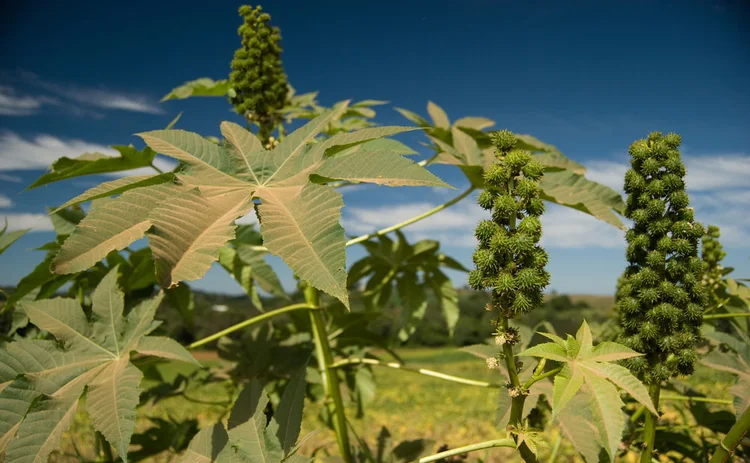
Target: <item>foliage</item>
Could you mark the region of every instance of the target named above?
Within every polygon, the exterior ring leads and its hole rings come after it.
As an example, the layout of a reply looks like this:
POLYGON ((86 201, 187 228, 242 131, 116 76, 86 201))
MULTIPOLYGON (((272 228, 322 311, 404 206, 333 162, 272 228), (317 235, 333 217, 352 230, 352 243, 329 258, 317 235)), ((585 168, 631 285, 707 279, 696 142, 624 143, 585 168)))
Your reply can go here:
POLYGON ((439 303, 450 337, 453 332, 459 317, 458 295, 449 278, 439 269, 443 267, 463 271, 467 271, 461 264, 439 251, 439 243, 432 240, 423 240, 411 245, 401 231, 396 231, 397 240, 392 240, 384 235, 378 236, 376 240, 369 240, 362 243, 370 254, 351 265, 348 276, 348 286, 353 288, 360 280, 367 279, 362 295, 367 310, 382 310, 395 298, 400 309, 393 327, 401 341, 406 341, 415 331, 419 322, 426 316, 428 303, 427 294, 428 288, 433 291, 439 303))
MULTIPOLYGON (((570 405, 573 398, 580 393, 586 397, 597 433, 599 446, 605 449, 613 462, 624 428, 624 422, 621 410, 625 405, 620 398, 616 386, 624 390, 648 409, 650 413, 657 413, 646 389, 626 368, 610 362, 633 358, 642 355, 624 346, 611 342, 603 342, 593 347, 591 331, 585 321, 574 338, 569 335, 566 340, 548 333, 542 334, 554 341, 550 343, 542 343, 525 350, 517 355, 537 357, 564 363, 563 369, 555 376, 553 395, 553 418, 570 405)), ((581 446, 580 450, 585 452, 585 447, 581 446)))
POLYGON ((248 120, 256 122, 259 127, 258 137, 263 143, 267 143, 273 130, 280 120, 278 111, 284 107, 288 91, 286 77, 281 60, 280 32, 278 28, 269 26, 270 14, 262 12, 260 5, 254 8, 248 5, 243 5, 238 10, 244 21, 238 32, 242 39, 242 47, 235 52, 231 65, 232 71, 229 76, 230 88, 230 100, 238 114, 244 115, 248 120))
POLYGON ((127 449, 134 427, 135 408, 139 398, 138 386, 143 375, 131 362, 131 352, 190 362, 196 362, 183 347, 169 338, 148 335, 159 325, 152 320, 163 295, 142 302, 125 315, 123 294, 117 287, 117 268, 113 268, 92 293, 91 317, 87 316, 78 302, 70 299, 59 298, 25 302, 21 305, 33 324, 54 336, 55 340, 22 340, 11 343, 0 354, 0 400, 3 404, 0 419, 3 438, 0 442, 0 452, 6 450, 6 461, 45 461, 50 452, 58 446, 62 433, 69 427, 81 395, 87 390, 87 409, 95 426, 126 461, 127 449))
POLYGON ((178 182, 131 189, 99 208, 94 208, 65 243, 51 265, 57 273, 73 273, 94 264, 110 251, 123 248, 147 233, 156 262, 156 278, 162 286, 171 287, 184 280, 188 281, 200 278, 217 258, 223 245, 234 238, 234 219, 247 214, 254 206, 253 197, 263 201, 257 208, 265 243, 269 250, 283 258, 300 277, 349 305, 346 290, 344 230, 339 224, 341 196, 331 188, 311 181, 310 177, 315 173, 318 177, 363 181, 386 185, 420 185, 447 186, 442 181, 414 163, 387 149, 358 150, 360 144, 408 129, 396 127, 367 129, 335 136, 318 143, 307 145, 336 112, 335 110, 320 116, 288 136, 273 150, 267 151, 252 133, 231 122, 222 123, 222 131, 232 148, 214 145, 196 134, 179 130, 156 131, 140 134, 151 147, 183 162, 186 166, 175 175, 178 182))
POLYGON ((678 374, 687 375, 691 373, 697 357, 695 346, 699 338, 703 311, 706 306, 706 298, 700 280, 702 264, 697 255, 697 242, 704 235, 703 227, 695 222, 683 179, 685 171, 678 149, 681 141, 679 135, 654 132, 646 139, 637 141, 630 146, 631 168, 625 175, 625 190, 628 195, 625 215, 635 223, 626 235, 628 267, 617 293, 617 305, 623 329, 621 342, 646 356, 629 359, 628 366, 649 384, 656 384, 678 374))
POLYGON ((185 454, 180 461, 186 463, 202 463, 209 462, 226 463, 238 461, 287 461, 302 462, 311 460, 296 455, 297 445, 303 408, 304 388, 304 370, 289 385, 269 420, 265 414, 268 398, 261 384, 256 380, 249 383, 241 393, 234 405, 226 429, 222 423, 201 430, 190 443, 185 454))
MULTIPOLYGON (((625 228, 615 212, 622 213, 624 204, 619 194, 610 188, 585 178, 586 168, 565 156, 555 147, 545 143, 529 135, 516 135, 517 148, 530 151, 534 160, 544 166, 545 175, 541 180, 540 197, 547 201, 569 207, 591 215, 619 228, 625 228)), ((484 173, 493 163, 495 159, 494 148, 489 134, 481 130, 494 125, 494 121, 481 117, 465 117, 457 120, 451 124, 444 110, 434 103, 429 101, 427 110, 433 122, 429 122, 420 116, 410 111, 396 108, 403 116, 425 129, 431 143, 429 147, 436 152, 430 162, 459 166, 470 183, 478 188, 484 188, 484 173)))
POLYGON ((25 229, 8 232, 7 230, 8 226, 6 221, 4 227, 0 231, 0 255, 11 245, 31 229, 25 229))

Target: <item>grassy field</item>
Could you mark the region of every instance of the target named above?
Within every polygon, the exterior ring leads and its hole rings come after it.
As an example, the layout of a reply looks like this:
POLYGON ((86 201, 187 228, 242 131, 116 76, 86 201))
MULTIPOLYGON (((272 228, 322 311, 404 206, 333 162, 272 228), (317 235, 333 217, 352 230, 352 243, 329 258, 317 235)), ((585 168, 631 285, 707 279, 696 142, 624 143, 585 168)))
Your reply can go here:
MULTIPOLYGON (((394 442, 425 437, 433 440, 433 451, 443 444, 453 447, 501 437, 505 434, 493 426, 498 390, 462 385, 395 369, 376 367, 377 392, 363 419, 352 419, 352 425, 357 435, 373 444, 382 426, 387 426, 394 442)), ((483 361, 453 348, 418 348, 399 351, 408 365, 466 377, 498 382, 497 374, 486 369, 483 361)), ((139 408, 137 431, 151 427, 148 417, 172 418, 176 420, 196 418, 201 427, 211 424, 220 418, 226 409, 226 405, 204 405, 177 397, 139 408)), ((74 454, 73 439, 81 454, 88 458, 93 456, 94 441, 92 429, 85 411, 85 406, 81 406, 73 426, 64 438, 65 455, 58 456, 55 461, 78 461, 68 456, 74 454)), ((321 430, 305 443, 301 451, 308 455, 315 449, 319 449, 319 455, 337 452, 334 434, 323 427, 317 417, 320 405, 308 402, 301 436, 313 430, 321 430)), ((715 397, 729 397, 728 389, 732 380, 725 375, 717 376, 715 372, 699 369, 691 380, 703 392, 715 397)), ((225 387, 218 383, 190 391, 191 398, 203 401, 224 402, 230 399, 225 387)), ((520 461, 512 450, 494 449, 492 451, 472 453, 468 461, 503 462, 520 461)), ((559 461, 581 461, 567 442, 563 439, 559 461)), ((175 363, 162 370, 168 380, 179 372, 188 372, 191 367, 175 363)), ((220 366, 211 353, 199 353, 198 357, 209 366, 220 366)), ((557 439, 557 432, 551 429, 546 436, 550 446, 557 439)), ((176 460, 165 453, 152 461, 164 462, 176 460)), ((542 448, 542 461, 551 448, 542 448)))

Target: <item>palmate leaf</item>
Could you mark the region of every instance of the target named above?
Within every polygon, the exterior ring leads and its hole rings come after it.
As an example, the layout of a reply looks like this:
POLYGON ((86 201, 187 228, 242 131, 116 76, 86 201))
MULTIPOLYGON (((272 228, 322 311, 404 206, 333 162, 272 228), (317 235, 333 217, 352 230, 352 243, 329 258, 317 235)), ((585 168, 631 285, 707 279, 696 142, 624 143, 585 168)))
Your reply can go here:
POLYGON ((304 368, 289 383, 273 416, 269 422, 264 412, 269 401, 261 384, 255 378, 243 389, 234 405, 226 428, 220 423, 202 430, 192 439, 180 463, 235 463, 239 461, 256 463, 276 463, 293 458, 297 461, 306 462, 311 460, 295 454, 302 414, 305 388, 304 368))
POLYGON ((124 459, 135 424, 135 408, 138 402, 141 373, 129 360, 132 352, 197 363, 188 352, 174 341, 147 335, 157 326, 152 319, 162 298, 161 294, 134 307, 127 316, 123 316, 124 296, 117 286, 117 269, 113 268, 99 284, 92 296, 93 320, 89 320, 76 300, 61 298, 22 302, 22 308, 36 327, 51 333, 57 342, 42 340, 24 340, 11 343, 0 354, 0 430, 4 436, 0 441, 0 453, 6 450, 6 462, 44 462, 51 451, 58 446, 62 433, 67 430, 75 413, 79 397, 88 389, 87 408, 96 429, 102 433, 124 459))
POLYGON ((373 309, 383 308, 390 302, 395 288, 401 304, 399 336, 404 342, 415 330, 417 325, 425 315, 427 307, 426 289, 431 289, 437 297, 442 313, 451 336, 459 318, 458 296, 451 280, 440 270, 441 266, 466 271, 460 264, 439 252, 439 243, 433 240, 422 240, 413 244, 409 243, 403 233, 397 230, 397 241, 382 235, 362 243, 370 255, 353 264, 348 275, 348 286, 352 286, 366 277, 367 283, 363 294, 366 307, 373 309))
MULTIPOLYGON (((582 165, 566 157, 555 147, 540 141, 529 135, 517 135, 517 147, 531 151, 534 158, 545 167, 545 175, 541 181, 542 199, 587 213, 616 227, 625 229, 618 215, 622 213, 625 205, 620 195, 611 188, 588 179, 584 175, 586 171, 582 165)), ((402 115, 424 129, 432 143, 431 148, 437 152, 434 162, 459 166, 471 183, 480 188, 484 188, 483 171, 494 162, 495 156, 489 135, 482 130, 495 124, 492 120, 481 118, 462 118, 450 125, 448 119, 443 110, 433 103, 429 101, 428 112, 433 120, 432 125, 420 116, 412 112, 396 108, 402 115)))
POLYGON ((341 195, 329 186, 311 182, 312 175, 342 180, 364 181, 384 185, 412 185, 449 186, 428 171, 386 148, 375 151, 362 151, 350 149, 357 145, 412 129, 404 127, 380 127, 339 134, 317 143, 311 143, 328 122, 346 110, 346 104, 341 104, 288 135, 274 150, 266 150, 252 133, 233 123, 223 122, 220 129, 231 147, 217 145, 196 134, 179 130, 163 130, 139 134, 152 149, 181 161, 185 166, 175 174, 176 181, 132 189, 90 212, 63 246, 53 264, 54 271, 66 274, 92 266, 113 249, 121 249, 146 234, 154 251, 158 281, 165 286, 175 286, 179 281, 200 278, 218 257, 222 246, 235 238, 233 221, 248 212, 256 200, 264 243, 270 252, 279 256, 304 280, 339 299, 348 307, 345 265, 345 236, 340 224, 341 195))
POLYGON ((586 395, 602 443, 611 459, 614 458, 624 427, 622 409, 625 405, 620 398, 617 387, 621 388, 642 404, 653 414, 657 414, 646 387, 625 368, 609 362, 635 357, 642 355, 620 344, 608 342, 593 346, 591 331, 584 321, 575 338, 569 335, 566 341, 553 335, 546 335, 555 342, 538 344, 516 355, 543 358, 563 363, 563 370, 555 376, 553 392, 553 418, 566 409, 577 395, 582 393, 586 395))

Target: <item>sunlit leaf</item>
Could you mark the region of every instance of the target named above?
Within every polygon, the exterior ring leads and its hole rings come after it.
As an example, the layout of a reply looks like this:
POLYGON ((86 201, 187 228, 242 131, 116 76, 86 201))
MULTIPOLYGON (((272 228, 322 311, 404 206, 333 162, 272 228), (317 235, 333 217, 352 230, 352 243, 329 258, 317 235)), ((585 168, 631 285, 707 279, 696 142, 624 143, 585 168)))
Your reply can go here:
POLYGON ((230 88, 230 84, 228 80, 221 80, 215 81, 209 78, 201 78, 186 82, 180 86, 175 88, 161 99, 162 102, 173 99, 185 99, 191 97, 218 97, 225 96, 230 88))

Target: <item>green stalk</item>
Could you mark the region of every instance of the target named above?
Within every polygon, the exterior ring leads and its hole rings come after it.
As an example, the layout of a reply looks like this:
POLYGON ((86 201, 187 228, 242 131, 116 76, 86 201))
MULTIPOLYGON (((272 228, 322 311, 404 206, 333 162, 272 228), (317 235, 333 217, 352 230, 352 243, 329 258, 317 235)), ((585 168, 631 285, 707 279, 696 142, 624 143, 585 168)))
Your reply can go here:
POLYGON ((416 463, 429 463, 449 457, 474 451, 500 447, 504 447, 515 448, 515 443, 513 439, 505 438, 507 439, 500 439, 482 442, 461 447, 449 450, 432 455, 421 458, 416 463))
MULTIPOLYGON (((343 401, 340 391, 340 385, 338 376, 333 364, 333 358, 329 343, 324 319, 321 310, 313 310, 309 311, 314 340, 317 360, 327 398, 326 404, 332 420, 342 458, 347 463, 353 462, 347 430, 347 423, 343 401)), ((319 293, 317 289, 309 285, 304 290, 305 297, 308 304, 313 307, 319 308, 319 293)))
POLYGON ((709 463, 721 463, 728 462, 733 455, 737 447, 750 429, 750 407, 748 407, 732 427, 721 442, 719 447, 713 455, 709 463))
POLYGON ((194 349, 202 346, 229 334, 249 326, 263 321, 272 317, 296 310, 315 310, 319 308, 317 306, 313 306, 307 303, 300 303, 288 306, 263 313, 257 316, 236 324, 232 326, 214 334, 197 341, 186 347, 189 349, 194 349))
POLYGON ((456 197, 426 212, 402 222, 370 234, 361 236, 350 240, 346 243, 346 247, 366 241, 371 238, 383 235, 402 228, 414 223, 420 221, 445 209, 460 201, 469 195, 476 189, 472 186, 456 197))
POLYGON ((729 399, 723 399, 704 397, 681 396, 679 395, 661 395, 660 400, 682 401, 695 402, 713 403, 720 404, 733 404, 733 400, 729 399))
POLYGON ((734 313, 714 314, 704 315, 702 320, 714 319, 735 318, 746 317, 750 317, 750 312, 743 312, 739 313, 734 313))
POLYGON ((427 369, 408 367, 400 363, 394 362, 384 362, 376 359, 362 358, 349 358, 337 361, 330 365, 330 368, 340 368, 348 365, 363 364, 385 367, 402 370, 407 372, 414 373, 437 378, 461 384, 489 388, 494 388, 498 389, 504 387, 504 385, 469 379, 451 375, 427 369))
MULTIPOLYGON (((641 455, 640 463, 651 463, 655 440, 656 424, 659 418, 650 413, 646 413, 646 417, 644 433, 644 442, 645 448, 641 455)), ((653 384, 649 386, 649 394, 655 407, 658 411, 660 395, 660 384, 653 384)))
POLYGON ((553 445, 550 455, 548 459, 548 463, 554 463, 556 459, 560 449, 562 441, 562 434, 560 433, 557 437, 553 445))

